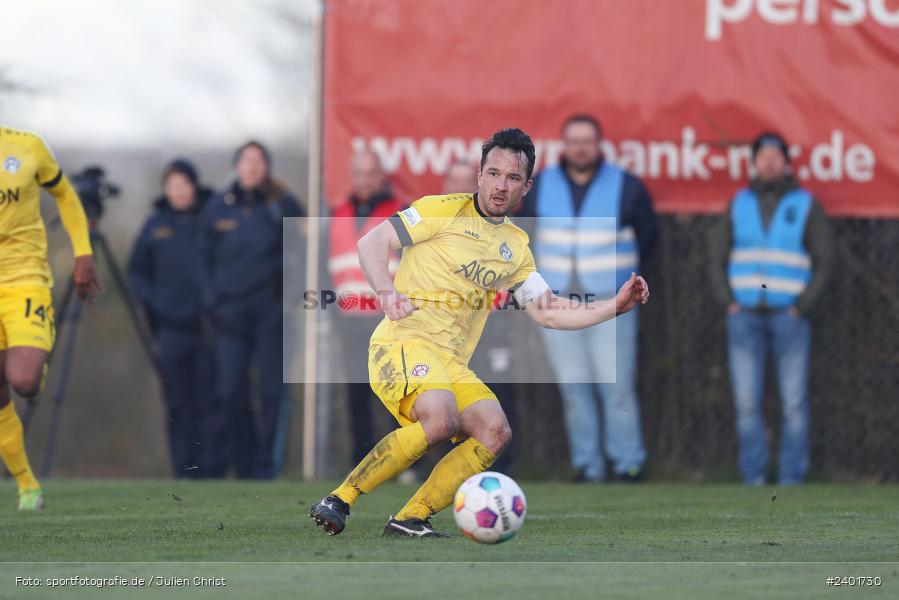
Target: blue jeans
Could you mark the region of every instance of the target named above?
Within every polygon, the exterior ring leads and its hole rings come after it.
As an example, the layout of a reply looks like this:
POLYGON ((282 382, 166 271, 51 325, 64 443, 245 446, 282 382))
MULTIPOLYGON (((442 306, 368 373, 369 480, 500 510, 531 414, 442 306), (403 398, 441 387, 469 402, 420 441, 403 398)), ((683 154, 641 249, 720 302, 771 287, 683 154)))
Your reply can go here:
POLYGON ((769 351, 773 356, 782 408, 782 426, 779 463, 780 483, 785 485, 802 483, 807 471, 809 462, 809 408, 807 388, 810 341, 810 325, 807 319, 790 315, 786 310, 768 313, 741 310, 727 318, 727 335, 730 373, 735 401, 736 428, 739 442, 739 465, 743 481, 748 484, 758 484, 763 482, 768 460, 768 452, 762 410, 766 363, 769 351))
POLYGON ((572 331, 543 330, 546 349, 561 393, 573 467, 583 471, 587 479, 600 480, 606 477, 596 393, 601 397, 605 438, 605 454, 611 460, 616 474, 625 474, 629 469, 642 467, 646 457, 641 434, 639 410, 636 391, 637 311, 632 311, 616 319, 584 330, 572 331))

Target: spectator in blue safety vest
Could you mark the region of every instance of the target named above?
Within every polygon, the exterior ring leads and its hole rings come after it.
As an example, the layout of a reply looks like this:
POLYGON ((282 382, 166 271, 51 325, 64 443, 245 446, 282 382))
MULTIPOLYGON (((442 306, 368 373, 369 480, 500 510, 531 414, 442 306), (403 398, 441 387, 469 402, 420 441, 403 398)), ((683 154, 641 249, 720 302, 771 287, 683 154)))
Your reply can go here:
POLYGON ((734 396, 741 476, 746 484, 757 485, 765 483, 768 466, 768 452, 762 407, 767 357, 772 354, 780 392, 782 415, 779 467, 780 484, 798 484, 804 480, 809 464, 809 403, 807 390, 811 331, 808 316, 820 298, 832 271, 833 245, 831 230, 825 213, 809 192, 799 186, 792 176, 787 142, 779 134, 768 132, 758 136, 752 144, 753 176, 748 187, 737 192, 726 214, 710 232, 711 283, 713 293, 727 312, 727 339, 730 373, 734 396))
MULTIPOLYGON (((540 272, 556 293, 587 301, 610 297, 653 251, 657 238, 657 223, 649 193, 639 179, 604 160, 601 149, 602 129, 598 121, 589 115, 573 115, 562 124, 563 157, 559 165, 544 169, 535 179, 534 185, 523 203, 522 217, 535 217, 535 257, 540 272)), ((577 471, 576 482, 597 482, 606 479, 605 458, 610 459, 616 480, 637 482, 643 478, 646 455, 642 440, 640 417, 636 388, 638 311, 634 310, 602 325, 580 331, 542 330, 548 357, 562 395, 572 463, 577 471), (602 432, 597 404, 596 391, 602 402, 602 432)))
POLYGON ((200 235, 204 272, 204 304, 211 314, 215 335, 216 397, 228 421, 228 460, 239 478, 272 479, 282 461, 283 447, 277 447, 279 427, 289 405, 282 381, 283 350, 282 345, 283 314, 282 291, 283 218, 304 216, 296 200, 272 175, 271 156, 263 144, 251 141, 238 148, 233 161, 236 178, 224 193, 214 196, 201 213, 200 235), (254 416, 254 407, 251 380, 258 391, 258 420, 254 416))
POLYGON ((213 380, 211 343, 203 333, 201 297, 201 261, 197 244, 198 214, 212 192, 200 185, 196 169, 190 162, 178 158, 163 170, 164 195, 154 202, 154 210, 143 226, 129 259, 128 274, 134 294, 145 311, 151 328, 167 413, 168 437, 173 476, 177 478, 217 477, 222 475, 216 444, 220 434, 221 422, 213 407, 213 380))

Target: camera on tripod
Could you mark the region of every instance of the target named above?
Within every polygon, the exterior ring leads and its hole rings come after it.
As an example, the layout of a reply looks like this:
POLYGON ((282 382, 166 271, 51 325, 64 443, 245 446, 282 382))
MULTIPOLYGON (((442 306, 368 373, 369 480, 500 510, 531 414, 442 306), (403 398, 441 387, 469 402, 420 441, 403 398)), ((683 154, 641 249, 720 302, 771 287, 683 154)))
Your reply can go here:
POLYGON ((108 199, 118 197, 121 191, 118 185, 105 180, 105 170, 101 167, 94 164, 85 168, 79 173, 72 175, 70 179, 80 198, 84 208, 86 216, 91 220, 97 220, 102 216, 104 201, 108 199))

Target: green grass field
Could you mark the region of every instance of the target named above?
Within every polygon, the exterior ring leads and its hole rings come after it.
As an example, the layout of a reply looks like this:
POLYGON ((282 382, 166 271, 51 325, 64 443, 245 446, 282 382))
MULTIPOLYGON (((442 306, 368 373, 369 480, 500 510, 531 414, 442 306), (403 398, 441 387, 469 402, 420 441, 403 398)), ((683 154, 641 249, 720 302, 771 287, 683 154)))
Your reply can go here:
MULTIPOLYGON (((899 597, 899 486, 819 485, 780 489, 736 486, 659 484, 591 486, 523 482, 528 499, 528 520, 518 537, 500 546, 480 546, 458 536, 447 540, 384 540, 380 534, 388 515, 401 505, 414 488, 390 484, 361 499, 341 536, 326 537, 304 516, 307 505, 330 490, 330 484, 57 480, 46 483, 47 509, 41 514, 18 514, 14 509, 14 485, 0 483, 0 497, 8 497, 0 516, 0 598, 37 597, 145 597, 155 592, 196 597, 397 598, 534 597, 699 598, 816 598, 840 593, 824 583, 827 576, 880 576, 882 585, 851 591, 873 597, 899 597), (153 585, 140 589, 16 587, 16 577, 79 577, 227 577, 227 588, 189 587, 170 589, 153 585)), ((455 530, 451 513, 445 510, 433 523, 445 531, 455 530)))

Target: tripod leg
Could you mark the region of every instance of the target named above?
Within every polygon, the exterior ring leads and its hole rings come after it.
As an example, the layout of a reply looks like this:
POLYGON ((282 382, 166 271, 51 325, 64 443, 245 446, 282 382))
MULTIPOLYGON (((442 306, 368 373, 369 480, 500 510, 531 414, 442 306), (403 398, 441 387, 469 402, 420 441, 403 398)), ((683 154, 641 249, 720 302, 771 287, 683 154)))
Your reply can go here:
POLYGON ((150 337, 141 323, 133 298, 122 274, 112 257, 105 238, 100 232, 96 232, 93 239, 96 248, 102 256, 117 288, 126 306, 130 320, 137 334, 141 344, 151 363, 158 372, 158 366, 150 337))
POLYGON ((51 469, 55 452, 56 440, 61 419, 62 406, 71 366, 81 309, 81 302, 76 298, 71 302, 68 318, 71 324, 70 330, 63 346, 60 362, 60 373, 52 404, 52 412, 45 446, 40 474, 42 478, 47 477, 51 469))
POLYGON ((59 310, 55 312, 58 316, 55 327, 56 331, 56 337, 61 340, 68 315, 69 306, 71 301, 74 296, 74 279, 70 276, 67 283, 66 289, 59 307, 59 310))

